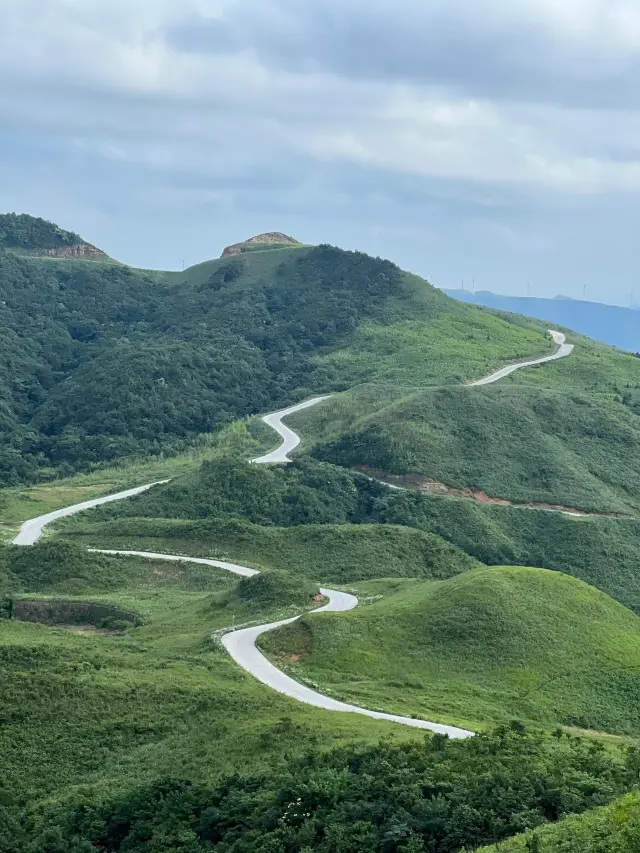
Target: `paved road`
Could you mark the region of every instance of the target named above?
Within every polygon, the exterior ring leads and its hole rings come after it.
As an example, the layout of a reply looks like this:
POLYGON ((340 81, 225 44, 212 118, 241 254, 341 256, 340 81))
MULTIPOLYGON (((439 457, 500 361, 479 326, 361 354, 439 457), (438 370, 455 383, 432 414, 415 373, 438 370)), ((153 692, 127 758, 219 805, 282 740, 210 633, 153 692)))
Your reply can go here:
MULTIPOLYGON (((327 710, 353 713, 445 734, 452 738, 467 738, 473 736, 474 732, 428 721, 373 711, 337 701, 321 694, 297 682, 279 670, 265 658, 254 643, 260 635, 297 620, 300 616, 282 621, 228 632, 221 641, 231 656, 243 669, 274 690, 304 703, 327 710)), ((45 526, 52 521, 113 501, 127 498, 145 491, 158 483, 154 483, 68 507, 25 522, 12 544, 19 545, 32 545, 39 539, 45 526)), ((290 461, 288 454, 299 445, 301 438, 281 422, 284 417, 318 404, 330 397, 322 396, 265 416, 262 420, 273 428, 283 439, 281 446, 267 455, 251 460, 255 464, 285 463, 290 461)), ((258 574, 257 570, 222 561, 150 552, 89 549, 99 553, 203 564, 226 570, 238 575, 251 576, 258 574)), ((573 345, 566 344, 564 335, 560 332, 550 331, 559 349, 552 355, 508 366, 470 384, 474 387, 491 384, 520 369, 566 357, 573 351, 573 345)), ((320 589, 329 602, 311 613, 342 612, 354 609, 358 603, 357 597, 329 589, 320 589)))
MULTIPOLYGON (((332 699, 296 681, 282 672, 265 657, 256 646, 256 639, 263 634, 296 621, 301 617, 297 616, 276 622, 228 632, 222 636, 222 644, 234 660, 246 671, 267 686, 293 699, 325 710, 354 713, 376 719, 394 722, 447 735, 452 738, 467 738, 473 736, 473 732, 455 727, 418 719, 372 711, 332 699)), ((257 570, 222 561, 152 552, 97 549, 88 549, 93 552, 111 555, 134 556, 155 560, 196 563, 220 568, 238 575, 251 576, 258 574, 257 570)), ((346 612, 357 607, 358 599, 354 596, 343 592, 322 588, 320 591, 329 603, 311 612, 312 614, 324 612, 346 612)))
POLYGON ((266 464, 287 463, 291 461, 288 456, 300 443, 301 439, 295 432, 282 423, 282 418, 313 406, 330 398, 330 395, 313 398, 304 402, 267 415, 262 418, 263 422, 275 430, 283 439, 282 444, 275 450, 264 456, 251 460, 254 464, 266 464))
POLYGON ((566 357, 572 353, 574 346, 566 343, 565 335, 557 331, 549 330, 549 332, 558 345, 558 349, 554 354, 539 358, 510 365, 500 369, 486 377, 480 379, 468 384, 471 386, 482 386, 492 384, 518 370, 529 367, 553 361, 566 357))
POLYGON ((193 557, 178 555, 171 555, 153 552, 120 550, 96 549, 87 549, 93 553, 100 553, 108 555, 125 556, 134 556, 149 559, 176 562, 187 562, 210 566, 222 569, 241 576, 250 577, 259 574, 258 570, 219 560, 193 557))
POLYGON ((13 545, 26 546, 33 545, 42 535, 44 527, 54 521, 107 503, 124 499, 140 494, 156 485, 169 481, 165 480, 149 484, 95 499, 54 511, 24 522, 18 534, 12 542, 13 545))

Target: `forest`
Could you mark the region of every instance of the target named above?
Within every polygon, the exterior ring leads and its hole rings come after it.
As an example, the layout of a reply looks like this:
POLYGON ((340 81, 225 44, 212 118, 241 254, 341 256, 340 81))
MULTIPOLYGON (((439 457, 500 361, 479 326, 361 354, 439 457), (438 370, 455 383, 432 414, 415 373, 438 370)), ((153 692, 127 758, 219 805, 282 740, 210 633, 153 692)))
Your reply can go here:
MULTIPOLYGON (((9 485, 83 470, 122 457, 176 452, 201 433, 211 432, 222 424, 303 395, 311 388, 336 386, 338 379, 335 369, 317 364, 314 357, 352 332, 363 318, 382 315, 384 302, 399 284, 401 271, 391 263, 323 246, 274 258, 261 278, 243 277, 246 259, 224 260, 197 286, 176 286, 159 276, 117 265, 39 260, 0 251, 0 428, 4 438, 0 454, 0 484, 9 485)), ((19 221, 11 232, 13 241, 20 239, 19 221)))

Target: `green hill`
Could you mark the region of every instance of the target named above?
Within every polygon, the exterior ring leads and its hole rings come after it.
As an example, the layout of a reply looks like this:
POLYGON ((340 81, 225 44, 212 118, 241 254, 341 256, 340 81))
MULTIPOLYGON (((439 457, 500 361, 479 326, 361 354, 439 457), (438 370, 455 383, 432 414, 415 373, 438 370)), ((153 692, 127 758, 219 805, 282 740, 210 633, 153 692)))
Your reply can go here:
POLYGON ((335 582, 385 577, 447 577, 473 567, 475 559, 490 565, 540 566, 574 575, 640 613, 640 555, 637 548, 638 520, 601 517, 576 518, 556 512, 520 509, 410 491, 393 490, 356 473, 300 455, 288 466, 253 466, 229 453, 225 457, 203 463, 199 468, 125 502, 108 505, 57 526, 62 533, 87 536, 87 542, 106 544, 114 538, 134 544, 144 538, 148 550, 182 549, 191 542, 194 555, 226 556, 255 565, 309 572, 311 578, 335 582), (163 540, 174 540, 170 547, 163 540))
MULTIPOLYGON (((124 457, 176 452, 233 419, 298 400, 311 393, 343 389, 360 380, 425 384, 458 381, 496 367, 504 361, 551 348, 541 325, 519 319, 509 323, 449 299, 422 280, 407 274, 388 261, 324 246, 304 248, 288 243, 286 248, 241 253, 173 274, 133 270, 124 266, 24 257, 11 251, 0 254, 0 423, 5 439, 0 455, 0 481, 9 484, 89 468, 124 457)), ((75 247, 77 236, 28 218, 23 237, 18 234, 21 218, 7 239, 44 250, 52 242, 75 247)))
POLYGON ((325 418, 328 431, 338 431, 341 419, 345 430, 338 438, 318 443, 312 452, 319 458, 349 467, 366 466, 396 475, 417 474, 452 487, 482 490, 490 496, 520 503, 534 502, 559 505, 593 511, 636 513, 640 507, 640 417, 615 399, 603 400, 574 389, 571 393, 513 384, 477 388, 447 387, 414 392, 348 424, 347 417, 339 415, 332 423, 324 412, 306 416, 313 436, 313 419, 325 418))
POLYGON ((594 588, 565 575, 536 569, 505 567, 474 570, 445 581, 426 583, 352 613, 309 617, 261 638, 261 643, 275 658, 297 656, 303 662, 292 667, 296 674, 355 702, 444 721, 463 721, 476 727, 515 717, 549 725, 561 724, 620 733, 640 732, 640 682, 638 672, 640 657, 640 618, 594 588))

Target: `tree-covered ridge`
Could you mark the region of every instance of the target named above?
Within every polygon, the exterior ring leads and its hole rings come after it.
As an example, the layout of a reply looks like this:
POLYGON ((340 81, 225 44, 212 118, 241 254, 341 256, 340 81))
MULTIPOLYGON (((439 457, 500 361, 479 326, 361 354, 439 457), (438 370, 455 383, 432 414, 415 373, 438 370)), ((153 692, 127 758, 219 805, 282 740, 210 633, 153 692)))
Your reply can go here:
POLYGON ((9 214, 0 214, 0 248, 10 248, 26 250, 54 249, 86 243, 78 234, 64 230, 52 222, 25 214, 7 213, 9 214))
POLYGON ((49 264, 8 254, 0 258, 0 306, 2 349, 0 360, 0 412, 6 439, 0 457, 0 476, 6 483, 34 477, 38 469, 63 465, 69 470, 127 455, 175 450, 186 440, 226 422, 306 392, 307 385, 326 385, 336 381, 335 373, 316 369, 311 352, 338 340, 356 327, 360 318, 382 313, 383 302, 396 287, 401 272, 392 264, 322 246, 280 263, 278 257, 257 281, 243 260, 227 259, 199 286, 169 286, 156 276, 117 266, 49 264))

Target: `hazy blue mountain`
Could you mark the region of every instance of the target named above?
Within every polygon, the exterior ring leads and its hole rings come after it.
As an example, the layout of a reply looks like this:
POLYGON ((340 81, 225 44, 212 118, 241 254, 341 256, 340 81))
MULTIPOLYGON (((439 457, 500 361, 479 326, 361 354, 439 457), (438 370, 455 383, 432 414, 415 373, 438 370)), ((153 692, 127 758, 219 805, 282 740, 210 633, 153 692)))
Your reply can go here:
POLYGON ((607 344, 635 352, 640 351, 640 311, 634 308, 625 308, 593 302, 576 300, 559 296, 552 299, 546 298, 520 297, 497 294, 487 291, 480 291, 473 294, 469 291, 452 289, 443 291, 457 300, 524 315, 573 329, 583 334, 607 344))

